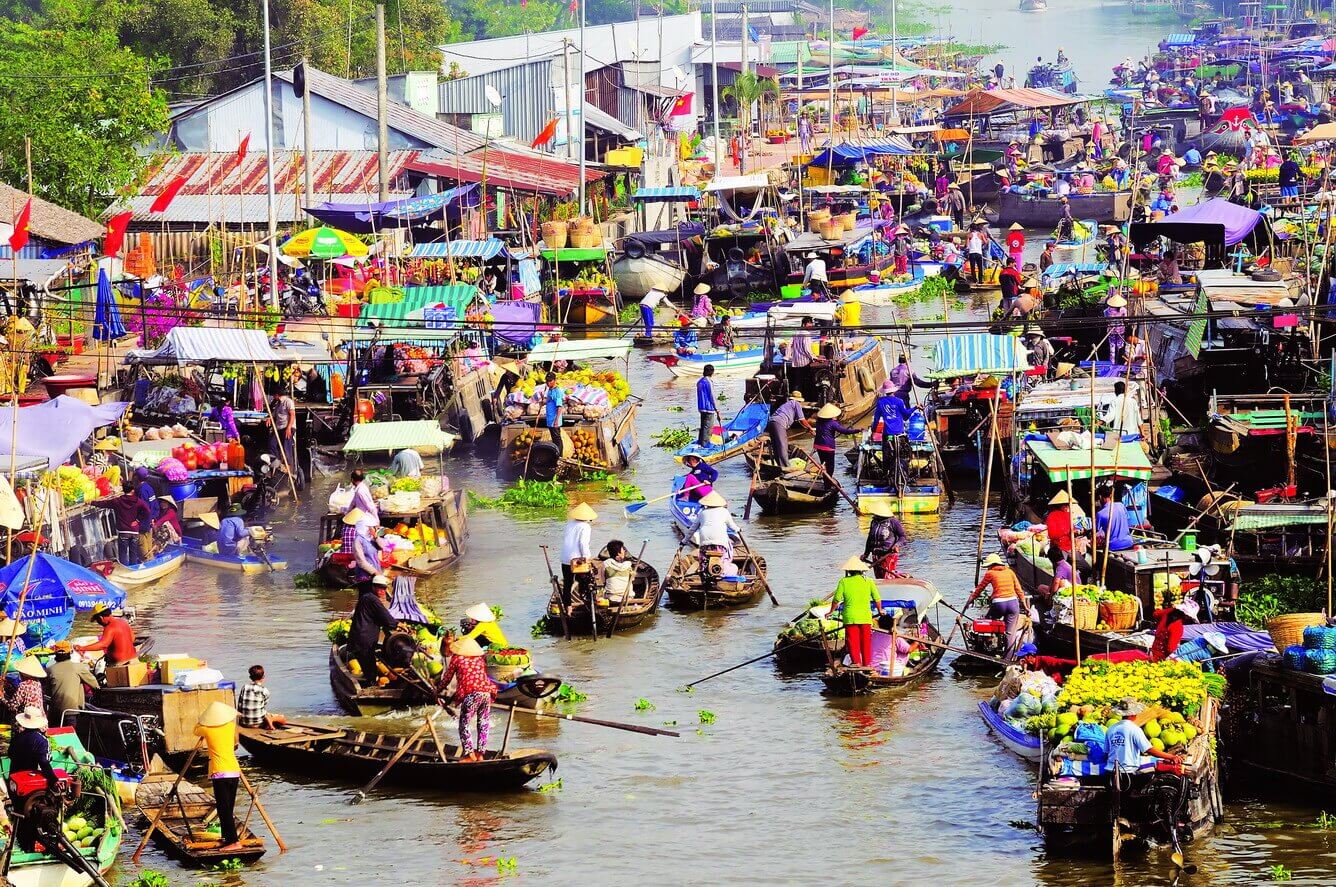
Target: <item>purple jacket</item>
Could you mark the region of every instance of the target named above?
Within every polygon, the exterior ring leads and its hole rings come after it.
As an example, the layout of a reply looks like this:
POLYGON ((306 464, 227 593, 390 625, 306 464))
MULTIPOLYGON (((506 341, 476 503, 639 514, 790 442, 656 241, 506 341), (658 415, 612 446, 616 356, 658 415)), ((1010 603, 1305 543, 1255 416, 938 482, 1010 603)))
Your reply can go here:
POLYGON ((822 419, 818 418, 815 423, 814 440, 814 448, 818 450, 834 451, 835 447, 835 439, 838 434, 848 435, 858 433, 856 429, 850 428, 840 423, 838 419, 822 419))

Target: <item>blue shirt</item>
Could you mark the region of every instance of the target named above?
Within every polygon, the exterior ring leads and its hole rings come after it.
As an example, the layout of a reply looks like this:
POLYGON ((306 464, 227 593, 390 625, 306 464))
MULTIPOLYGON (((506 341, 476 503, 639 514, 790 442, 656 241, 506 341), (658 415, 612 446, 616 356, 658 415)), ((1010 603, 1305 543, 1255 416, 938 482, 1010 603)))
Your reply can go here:
POLYGON ((1184 154, 1183 158, 1186 164, 1194 166, 1200 165, 1202 161, 1202 154, 1195 148, 1191 148, 1184 154))
POLYGON ((697 336, 694 330, 687 328, 677 330, 674 334, 674 344, 676 349, 685 351, 694 349, 697 342, 697 336))
POLYGON ((1123 772, 1134 772, 1139 769, 1143 753, 1153 747, 1141 728, 1131 720, 1123 719, 1107 730, 1108 762, 1123 772))
POLYGON ((547 389, 545 405, 545 420, 548 428, 561 427, 561 420, 557 410, 562 407, 566 398, 564 390, 560 386, 547 389))
POLYGON ((712 413, 718 411, 716 403, 711 379, 703 376, 697 383, 696 388, 698 411, 704 413, 712 413))
POLYGON ((1096 519, 1096 528, 1098 532, 1108 537, 1110 551, 1122 551, 1132 548, 1134 541, 1131 535, 1126 508, 1120 502, 1112 501, 1097 512, 1096 519))
POLYGON ((221 553, 235 554, 239 540, 248 537, 248 532, 243 519, 239 517, 229 517, 222 520, 218 532, 218 546, 221 553))
POLYGON ((771 421, 775 422, 782 428, 786 429, 805 418, 800 401, 789 399, 772 413, 771 421))
POLYGON ((905 422, 913 413, 901 398, 892 394, 879 396, 876 402, 874 416, 874 427, 877 420, 884 422, 883 435, 900 435, 906 433, 905 422))

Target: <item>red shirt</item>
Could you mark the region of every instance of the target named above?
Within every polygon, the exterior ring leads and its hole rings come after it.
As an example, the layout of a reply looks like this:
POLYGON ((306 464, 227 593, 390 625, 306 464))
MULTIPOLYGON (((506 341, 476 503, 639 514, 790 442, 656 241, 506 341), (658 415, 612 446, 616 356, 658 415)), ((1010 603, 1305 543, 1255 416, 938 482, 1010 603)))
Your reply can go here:
POLYGON ((1072 523, 1070 510, 1065 508, 1056 508, 1047 515, 1046 526, 1050 542, 1065 552, 1072 553, 1072 523))
POLYGON ((444 688, 448 686, 452 678, 457 678, 455 701, 460 702, 467 696, 474 693, 486 693, 493 697, 497 694, 498 686, 487 676, 484 658, 480 656, 468 656, 452 655, 447 668, 440 678, 439 687, 444 688))
POLYGON ((1173 619, 1172 623, 1169 619, 1173 609, 1159 610, 1152 614, 1158 621, 1151 649, 1150 656, 1152 661, 1160 661, 1165 659, 1176 650, 1180 643, 1184 632, 1184 624, 1182 619, 1173 619))
POLYGON ((81 652, 106 650, 106 658, 109 664, 118 664, 128 662, 137 658, 138 654, 135 646, 133 629, 125 619, 117 617, 110 617, 104 627, 98 640, 92 644, 76 648, 81 652))

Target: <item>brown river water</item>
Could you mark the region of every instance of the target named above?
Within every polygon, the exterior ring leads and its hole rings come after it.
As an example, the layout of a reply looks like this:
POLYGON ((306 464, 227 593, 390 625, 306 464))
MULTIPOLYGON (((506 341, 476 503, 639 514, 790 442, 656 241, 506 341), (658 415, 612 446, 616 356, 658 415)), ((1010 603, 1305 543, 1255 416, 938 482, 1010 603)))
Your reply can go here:
MULTIPOLYGON (((769 563, 778 609, 764 599, 747 609, 722 614, 660 612, 647 626, 606 641, 528 637, 549 596, 540 543, 559 544, 560 518, 473 509, 467 555, 455 571, 419 584, 419 597, 451 621, 478 599, 501 607, 511 642, 531 647, 543 671, 559 673, 590 698, 575 710, 583 715, 659 726, 676 721, 682 738, 659 738, 518 715, 510 747, 542 746, 558 754, 560 769, 526 789, 502 795, 444 795, 391 786, 377 790, 360 806, 348 805, 354 784, 251 770, 252 777, 290 848, 236 875, 190 873, 149 850, 144 865, 164 871, 174 883, 290 884, 701 883, 1161 884, 1174 880, 1167 853, 1128 863, 1049 858, 1034 830, 1033 769, 989 739, 975 706, 992 691, 989 678, 958 678, 947 668, 914 688, 855 700, 825 698, 816 674, 784 675, 765 660, 681 694, 683 684, 767 651, 781 625, 808 601, 831 590, 841 562, 862 549, 862 532, 844 503, 834 513, 800 518, 754 518, 744 530, 769 563), (498 874, 494 857, 515 858, 514 873, 498 874), (698 727, 700 710, 714 713, 715 722, 698 727), (636 712, 642 697, 656 710, 636 712), (560 788, 535 790, 555 778, 560 788)), ((276 712, 350 722, 338 710, 327 680, 325 624, 352 608, 349 592, 294 587, 292 575, 310 569, 317 519, 333 480, 325 479, 294 514, 280 514, 274 524, 289 572, 242 577, 194 565, 131 597, 159 649, 200 655, 240 682, 251 663, 266 664, 276 712)), ((1269 882, 1269 866, 1284 865, 1299 883, 1336 883, 1336 834, 1310 828, 1318 809, 1235 799, 1215 835, 1187 847, 1199 873, 1179 879, 1184 886, 1269 882)), ((931 581, 956 606, 968 593, 982 504, 978 493, 967 493, 939 518, 914 521, 902 567, 931 581)), ((628 478, 652 497, 666 491, 675 463, 648 439, 664 426, 694 421, 694 388, 634 353, 630 365, 632 389, 648 400, 637 422, 643 450, 628 478)), ((675 547, 666 508, 654 504, 629 521, 618 503, 607 503, 595 525, 596 545, 618 536, 664 571, 675 547)), ((465 455, 447 463, 453 482, 490 497, 500 490, 489 465, 465 455)), ((748 483, 744 466, 725 464, 720 485, 740 517, 748 483)), ((376 729, 410 732, 421 714, 400 713, 363 723, 376 729)), ((742 405, 742 382, 724 380, 725 410, 742 405)), ((113 874, 116 884, 129 884, 137 869, 126 860, 113 874)), ((499 745, 504 716, 494 717, 492 746, 499 745)))

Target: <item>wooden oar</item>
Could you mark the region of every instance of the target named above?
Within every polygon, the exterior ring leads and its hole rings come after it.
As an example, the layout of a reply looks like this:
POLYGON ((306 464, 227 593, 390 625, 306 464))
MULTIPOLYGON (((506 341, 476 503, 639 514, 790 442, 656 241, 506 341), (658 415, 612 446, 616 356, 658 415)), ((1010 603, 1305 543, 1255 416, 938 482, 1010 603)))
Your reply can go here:
POLYGON ((624 506, 624 513, 628 516, 635 514, 650 504, 660 502, 675 496, 678 496, 707 485, 698 483, 674 492, 651 499, 638 502, 630 503, 624 506))
POLYGON ((547 545, 539 545, 543 552, 549 577, 553 587, 552 598, 556 600, 562 624, 564 640, 570 640, 571 636, 565 602, 562 598, 560 586, 552 569, 547 545))
POLYGON ((239 771, 240 781, 250 795, 256 809, 272 834, 281 853, 285 853, 288 848, 273 823, 259 799, 258 794, 251 784, 243 771, 239 771))
POLYGON ((374 789, 388 773, 391 769, 427 732, 431 724, 429 716, 424 719, 423 724, 413 733, 369 783, 355 793, 349 801, 353 804, 360 804, 365 798, 366 794, 374 789))
POLYGON ((767 436, 762 436, 756 455, 756 462, 751 473, 748 496, 744 509, 744 522, 749 520, 757 481, 762 462, 769 445, 769 440, 767 436))
POLYGON ((841 495, 853 508, 856 514, 861 515, 862 513, 855 499, 851 498, 840 482, 833 477, 825 468, 819 458, 814 458, 799 448, 798 452, 802 453, 807 460, 809 465, 814 465, 825 479, 834 485, 841 495))
POLYGON ((160 823, 169 806, 170 799, 178 790, 185 773, 190 767, 204 743, 204 739, 200 738, 192 749, 186 760, 185 764, 177 776, 148 828, 145 832, 141 841, 132 857, 132 861, 138 863, 141 855, 160 823))
MULTIPOLYGON (((517 708, 516 711, 528 713, 537 716, 571 721, 639 733, 646 735, 680 737, 679 732, 650 727, 619 722, 524 708, 517 708)), ((492 708, 509 711, 510 706, 492 702, 492 708)))
MULTIPOLYGON (((779 602, 775 597, 768 581, 765 568, 760 566, 759 561, 757 561, 758 571, 758 578, 762 581, 763 586, 773 605, 779 606, 779 602)), ((739 539, 746 547, 754 561, 757 556, 755 552, 745 538, 739 528, 738 533, 739 539)))
MULTIPOLYGON (((775 655, 781 651, 806 642, 811 638, 803 638, 775 648, 766 653, 684 685, 689 688, 775 655)), ((825 643, 825 638, 843 630, 843 625, 820 633, 818 636, 821 640, 823 649, 826 653, 829 661, 830 655, 825 643)))

